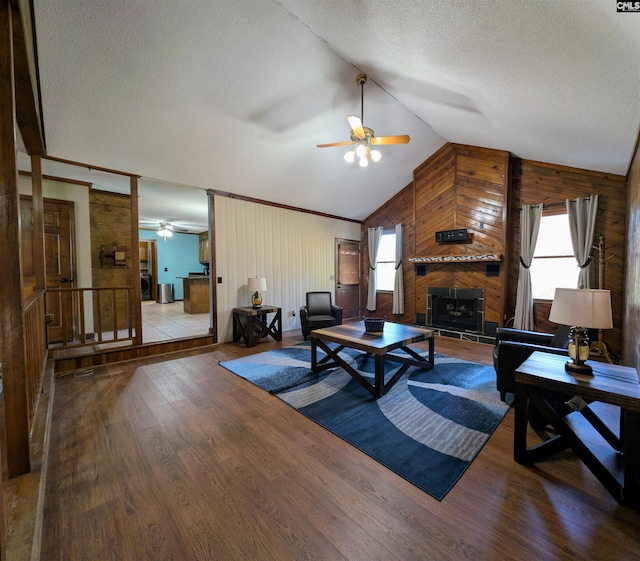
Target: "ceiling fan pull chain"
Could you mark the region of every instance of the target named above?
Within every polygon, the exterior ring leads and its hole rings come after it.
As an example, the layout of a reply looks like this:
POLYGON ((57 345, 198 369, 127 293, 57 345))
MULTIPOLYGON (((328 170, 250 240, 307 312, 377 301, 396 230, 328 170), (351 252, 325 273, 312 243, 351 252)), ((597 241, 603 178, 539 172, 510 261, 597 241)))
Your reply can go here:
POLYGON ((364 94, 363 96, 364 88, 364 84, 367 78, 362 75, 360 75, 364 77, 360 80, 361 90, 361 122, 363 127, 364 125, 364 94))

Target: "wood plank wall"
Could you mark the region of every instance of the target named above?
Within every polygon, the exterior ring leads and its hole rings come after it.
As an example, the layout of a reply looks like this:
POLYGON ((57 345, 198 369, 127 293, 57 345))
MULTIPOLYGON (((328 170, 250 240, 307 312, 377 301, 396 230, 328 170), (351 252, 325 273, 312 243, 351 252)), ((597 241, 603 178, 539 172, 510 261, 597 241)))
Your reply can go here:
MULTIPOLYGON (((514 314, 519 260, 519 210, 522 204, 557 203, 596 193, 600 195, 596 234, 605 236, 606 255, 605 288, 611 289, 615 329, 606 332, 605 341, 614 354, 621 354, 623 290, 626 236, 625 222, 626 186, 625 177, 543 163, 521 160, 503 151, 452 144, 447 144, 414 171, 414 181, 363 221, 362 227, 363 253, 363 296, 365 303, 369 271, 367 229, 376 226, 391 228, 400 221, 405 225, 404 261, 405 285, 405 315, 392 316, 392 297, 390 293, 378 293, 376 311, 368 315, 383 315, 398 322, 415 323, 417 314, 426 313, 426 292, 429 285, 485 289, 485 321, 495 322, 500 326, 509 325, 514 314), (488 253, 503 255, 498 277, 487 277, 485 263, 427 264, 425 276, 416 276, 414 264, 406 262, 410 256, 468 255, 488 253), (435 241, 435 231, 467 227, 472 236, 468 243, 440 244, 435 241)), ((556 330, 548 321, 549 302, 535 304, 536 321, 540 331, 556 330)), ((630 209, 640 224, 640 187, 636 176, 635 196, 630 199, 630 209)), ((640 310, 640 296, 631 303, 640 310)), ((633 351, 637 361, 640 354, 640 348, 633 351)), ((632 282, 639 283, 640 269, 632 282)), ((629 345, 635 349, 637 342, 629 340, 629 345)), ((640 311, 636 322, 640 325, 640 311)))
POLYGON ((505 255, 506 211, 509 169, 507 152, 452 144, 447 144, 415 170, 413 184, 407 187, 363 222, 363 277, 366 285, 369 268, 367 234, 368 227, 381 226, 388 228, 401 221, 410 235, 406 237, 404 245, 405 313, 401 318, 391 314, 392 294, 378 293, 376 315, 385 315, 397 321, 416 323, 418 314, 427 314, 427 287, 481 288, 485 290, 485 320, 501 324, 504 306, 505 267, 502 262, 497 276, 487 277, 487 263, 458 263, 426 264, 426 275, 417 276, 415 264, 407 261, 409 257, 477 255, 491 253, 505 255), (472 236, 468 243, 444 244, 435 241, 436 231, 467 227, 472 236), (409 193, 413 190, 413 229, 410 225, 412 210, 406 206, 411 198, 409 193))
MULTIPOLYGON (((92 284, 93 288, 106 287, 134 287, 134 278, 133 259, 138 259, 138 248, 131 248, 131 237, 132 233, 131 218, 131 196, 92 189, 89 194, 90 198, 91 259, 92 269, 92 284), (99 257, 101 245, 109 247, 114 242, 127 248, 127 268, 116 268, 106 269, 101 268, 99 257)), ((112 304, 109 298, 101 302, 103 323, 102 331, 113 329, 110 323, 112 316, 112 304)), ((128 327, 128 318, 126 304, 123 300, 117 303, 119 329, 128 327)), ((97 317, 98 310, 94 310, 94 317, 97 317)))
POLYGON ((623 336, 622 363, 640 369, 640 339, 638 335, 640 331, 640 136, 636 145, 635 153, 627 179, 627 205, 628 209, 627 226, 628 237, 626 242, 627 254, 625 276, 625 304, 623 314, 623 336))
MULTIPOLYGON (((599 205, 595 231, 596 246, 599 235, 605 236, 606 260, 604 276, 604 288, 611 289, 614 329, 606 332, 605 341, 611 351, 618 355, 621 351, 621 339, 623 296, 623 280, 626 238, 625 222, 626 208, 626 179, 621 176, 525 160, 512 159, 512 202, 509 211, 513 218, 509 234, 512 266, 509 275, 507 314, 510 319, 514 316, 517 281, 520 232, 519 210, 523 204, 561 203, 567 200, 599 194, 599 205)), ((534 309, 537 331, 554 331, 558 327, 548 321, 550 302, 535 302, 534 309)), ((558 212, 558 206, 542 212, 558 212)), ((593 255, 597 262, 597 251, 593 255)))
MULTIPOLYGON (((424 216, 425 220, 417 232, 416 257, 496 254, 505 259, 506 206, 508 198, 509 172, 509 152, 453 144, 451 148, 453 153, 453 183, 445 182, 442 200, 448 199, 449 205, 444 207, 438 203, 434 212, 433 203, 435 197, 440 197, 440 192, 434 190, 429 180, 416 176, 416 200, 424 200, 424 207, 416 206, 416 217, 424 216), (470 234, 470 240, 464 243, 444 244, 435 241, 435 233, 440 230, 467 228, 470 234)), ((474 263, 449 263, 437 265, 427 265, 426 275, 418 278, 416 289, 420 302, 417 312, 426 313, 426 294, 429 287, 478 288, 485 290, 485 321, 502 325, 504 311, 504 288, 505 262, 499 263, 499 273, 495 276, 487 276, 487 263, 474 263)), ((450 175, 449 166, 441 172, 446 176, 450 175)), ((436 166, 431 173, 439 173, 436 166)))
POLYGON ((415 306, 416 302, 415 289, 415 273, 413 263, 408 262, 408 257, 415 254, 414 197, 413 182, 398 193, 363 222, 361 226, 361 277, 360 308, 367 317, 385 317, 390 321, 401 323, 415 323, 415 306), (392 314, 393 304, 393 292, 377 292, 377 309, 374 313, 366 310, 369 272, 369 259, 368 228, 381 226, 391 231, 398 223, 403 224, 403 268, 405 296, 405 309, 403 315, 396 315, 392 314))

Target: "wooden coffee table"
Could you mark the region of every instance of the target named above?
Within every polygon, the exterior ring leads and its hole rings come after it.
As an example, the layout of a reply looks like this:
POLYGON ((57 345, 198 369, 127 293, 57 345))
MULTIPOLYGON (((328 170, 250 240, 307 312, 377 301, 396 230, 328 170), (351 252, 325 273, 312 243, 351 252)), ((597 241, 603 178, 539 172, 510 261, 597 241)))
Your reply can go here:
POLYGON ((376 399, 386 394, 410 366, 416 366, 424 370, 431 370, 434 365, 434 343, 433 330, 394 323, 385 322, 382 333, 366 333, 363 322, 359 322, 314 330, 311 334, 311 355, 313 372, 318 372, 340 366, 372 394, 376 399), (345 347, 357 349, 375 357, 374 385, 338 355, 345 347), (384 375, 385 360, 402 363, 400 369, 385 384, 384 375), (428 340, 429 352, 427 357, 422 356, 407 345, 424 340, 428 340), (410 356, 401 356, 388 353, 398 348, 404 351, 410 356), (318 361, 317 352, 318 347, 327 355, 318 361), (331 348, 327 343, 337 343, 339 347, 331 348))

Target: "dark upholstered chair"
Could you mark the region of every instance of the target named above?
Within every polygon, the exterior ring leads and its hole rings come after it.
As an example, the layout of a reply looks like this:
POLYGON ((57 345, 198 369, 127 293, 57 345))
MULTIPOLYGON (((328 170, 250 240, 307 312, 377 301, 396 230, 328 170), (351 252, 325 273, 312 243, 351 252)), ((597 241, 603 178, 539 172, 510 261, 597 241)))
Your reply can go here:
POLYGON ((312 330, 342 324, 342 320, 343 308, 332 304, 331 292, 308 292, 306 295, 306 305, 300 308, 300 316, 303 336, 305 341, 312 330))
POLYGON ((496 372, 496 379, 497 389, 500 393, 500 397, 504 402, 507 392, 514 393, 515 388, 514 377, 515 370, 535 351, 542 351, 567 356, 568 338, 570 327, 561 325, 556 334, 522 330, 510 328, 498 328, 496 332, 496 342, 493 352, 493 359, 496 372))

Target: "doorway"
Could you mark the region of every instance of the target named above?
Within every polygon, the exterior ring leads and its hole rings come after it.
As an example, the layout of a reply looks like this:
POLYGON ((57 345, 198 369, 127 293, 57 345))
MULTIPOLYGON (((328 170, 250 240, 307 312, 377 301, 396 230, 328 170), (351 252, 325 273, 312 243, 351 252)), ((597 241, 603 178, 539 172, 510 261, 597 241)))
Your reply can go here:
POLYGON ((152 239, 139 239, 139 255, 141 278, 141 296, 143 301, 151 300, 155 302, 158 298, 157 290, 158 286, 157 241, 152 239))
MULTIPOLYGON (((78 324, 78 310, 73 307, 71 293, 48 291, 54 288, 72 288, 76 287, 75 262, 75 225, 74 202, 51 199, 43 199, 43 209, 46 286, 45 307, 51 321, 47 324, 47 337, 49 343, 62 342, 66 336, 67 340, 72 340, 76 334, 72 332, 64 333, 62 318, 72 318, 73 330, 78 324)), ((33 203, 31 196, 22 195, 20 200, 23 271, 26 286, 35 285, 35 278, 31 281, 33 274, 34 246, 33 203)))
POLYGON ((360 317, 360 246, 360 242, 355 240, 335 239, 336 268, 336 277, 335 295, 336 305, 343 307, 343 319, 351 319, 360 317))

